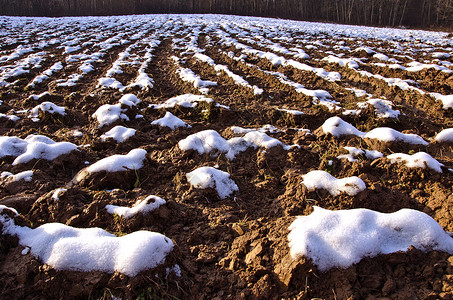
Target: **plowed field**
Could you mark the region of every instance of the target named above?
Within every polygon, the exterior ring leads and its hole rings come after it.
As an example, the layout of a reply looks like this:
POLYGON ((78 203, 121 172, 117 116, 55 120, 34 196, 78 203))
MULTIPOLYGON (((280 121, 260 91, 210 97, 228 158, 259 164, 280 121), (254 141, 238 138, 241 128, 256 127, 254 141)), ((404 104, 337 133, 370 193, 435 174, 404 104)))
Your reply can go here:
MULTIPOLYGON (((334 211, 362 208, 388 214, 407 208, 428 214, 446 231, 453 231, 453 134, 448 129, 453 127, 453 40, 447 33, 360 27, 217 15, 149 15, 141 16, 65 18, 0 18, 0 173, 0 211, 0 298, 7 299, 176 299, 383 299, 453 299, 453 248, 446 252, 433 242, 422 249, 410 243, 401 251, 366 253, 347 266, 334 265, 321 271, 311 255, 293 255, 288 240, 289 228, 297 216, 309 216, 315 206, 334 211), (10 230, 11 222, 34 230, 45 224, 58 223, 77 228, 100 228, 121 238, 140 230, 160 233, 175 244, 162 263, 130 273, 117 268, 90 267, 92 260, 105 259, 84 251, 88 263, 67 264, 50 258, 10 230), (338 179, 353 177, 366 185, 354 193, 330 191, 331 185, 309 188, 306 173, 320 169, 338 179), (202 166, 229 173, 225 180, 198 185, 186 175, 202 166), (136 148, 147 151, 143 159, 126 166, 129 161, 109 160, 99 171, 89 167, 102 159, 129 153, 136 148), (156 208, 140 212, 137 200, 155 201, 156 208), (108 205, 120 206, 125 213, 107 210, 108 205), (156 199, 151 194, 165 200, 159 207, 156 199), (407 155, 395 160, 391 154, 407 155)), ((50 234, 43 247, 65 237, 50 234)), ((70 261, 70 252, 59 251, 60 259, 70 261)), ((130 263, 141 266, 146 257, 130 263)), ((71 252, 79 252, 75 239, 71 252)), ((115 251, 107 245, 104 253, 115 251)))

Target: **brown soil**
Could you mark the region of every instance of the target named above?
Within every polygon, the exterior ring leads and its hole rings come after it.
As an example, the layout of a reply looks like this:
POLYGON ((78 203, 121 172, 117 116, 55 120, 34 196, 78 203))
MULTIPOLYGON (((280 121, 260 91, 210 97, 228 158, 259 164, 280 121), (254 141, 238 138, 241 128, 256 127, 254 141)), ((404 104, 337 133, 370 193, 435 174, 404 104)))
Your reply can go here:
MULTIPOLYGON (((37 132, 58 141, 67 141, 88 146, 53 161, 35 160, 25 165, 12 166, 12 157, 2 158, 0 170, 16 173, 32 169, 34 173, 32 182, 22 183, 0 182, 0 204, 17 209, 21 216, 16 223, 33 227, 54 221, 77 227, 99 227, 118 235, 144 230, 156 231, 172 239, 176 245, 163 266, 142 272, 133 278, 117 273, 56 271, 29 254, 24 255, 16 237, 0 235, 0 299, 109 299, 113 296, 125 299, 379 299, 453 299, 453 256, 439 252, 423 253, 417 249, 365 259, 346 269, 335 269, 322 273, 307 259, 294 260, 290 257, 287 239, 288 227, 297 216, 310 214, 314 205, 329 209, 367 208, 382 212, 393 212, 403 208, 417 209, 431 215, 445 230, 453 231, 453 173, 447 170, 453 167, 452 145, 432 143, 426 147, 396 143, 388 144, 352 137, 337 139, 315 131, 334 113, 312 102, 311 98, 297 93, 264 71, 278 71, 308 88, 327 90, 345 107, 354 105, 358 99, 345 88, 356 87, 393 101, 404 114, 397 120, 379 120, 372 109, 342 119, 364 131, 383 126, 431 138, 442 129, 453 126, 452 112, 444 110, 430 98, 391 87, 379 80, 362 77, 347 69, 313 60, 306 63, 342 73, 342 82, 328 82, 311 73, 284 67, 275 68, 266 60, 248 57, 246 63, 232 59, 224 53, 239 50, 215 44, 216 36, 209 36, 215 46, 206 43, 207 32, 197 42, 217 64, 223 64, 250 83, 264 89, 263 95, 254 95, 250 89, 237 85, 224 73, 219 74, 211 67, 188 56, 182 65, 191 69, 203 79, 217 82, 208 95, 220 104, 230 106, 230 111, 204 102, 194 109, 176 107, 168 110, 193 126, 172 131, 149 124, 166 113, 147 107, 184 93, 200 93, 193 86, 179 79, 171 55, 180 56, 181 52, 172 48, 171 38, 164 38, 155 50, 147 72, 156 82, 150 91, 134 91, 142 101, 137 108, 129 111, 131 121, 119 122, 100 128, 92 115, 101 104, 115 104, 123 96, 119 91, 99 89, 96 84, 127 45, 116 46, 75 88, 57 88, 54 81, 72 74, 77 69, 66 69, 55 74, 45 83, 32 90, 23 88, 42 70, 22 77, 19 85, 1 89, 2 111, 29 109, 37 105, 27 97, 48 90, 53 95, 38 102, 51 101, 68 109, 68 115, 63 118, 43 114, 39 123, 33 123, 25 114, 17 123, 0 119, 0 135, 24 137, 37 132), (230 161, 222 155, 216 157, 178 150, 177 141, 201 130, 214 129, 226 138, 234 137, 229 126, 260 127, 266 124, 276 125, 281 131, 270 135, 289 145, 300 144, 288 151, 278 147, 267 150, 249 149, 230 161), (362 158, 355 162, 337 159, 345 145, 381 151, 386 155, 396 152, 426 151, 446 166, 443 173, 391 164, 385 157, 374 161, 362 158), (336 177, 359 176, 368 188, 356 196, 341 195, 334 197, 324 190, 309 192, 301 183, 301 176, 312 170, 324 169, 336 177), (213 189, 192 189, 184 174, 202 166, 216 166, 228 171, 240 190, 234 197, 221 200, 213 189), (138 172, 102 173, 74 178, 87 164, 114 154, 124 154, 138 146, 148 151, 146 163, 138 172), (149 195, 158 195, 168 202, 151 213, 126 219, 108 214, 104 205, 111 204, 128 206, 149 195), (100 135, 118 124, 136 129, 138 133, 124 144, 100 140, 100 135), (277 110, 279 107, 304 111, 303 116, 294 116, 277 110), (52 190, 67 186, 57 202, 52 199, 52 190), (176 264, 181 267, 182 277, 165 271, 176 264), (73 130, 81 130, 85 136, 73 137, 73 130), (296 129, 309 129, 315 134, 307 134, 296 129), (139 113, 145 116, 140 119, 132 118, 139 113)), ((370 71, 384 76, 423 81, 421 87, 429 91, 452 93, 452 79, 434 70, 415 75, 370 66, 370 71)), ((45 66, 65 59, 64 54, 54 49, 45 66)), ((136 70, 126 68, 120 80, 124 85, 134 78, 136 70)), ((322 58, 322 51, 306 50, 312 58, 322 58)))

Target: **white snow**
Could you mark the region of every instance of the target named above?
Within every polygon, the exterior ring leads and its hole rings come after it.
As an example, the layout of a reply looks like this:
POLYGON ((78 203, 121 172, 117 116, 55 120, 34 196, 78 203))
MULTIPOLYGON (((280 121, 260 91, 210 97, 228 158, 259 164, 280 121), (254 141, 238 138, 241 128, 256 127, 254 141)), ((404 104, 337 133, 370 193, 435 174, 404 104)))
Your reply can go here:
POLYGON ((362 138, 366 138, 375 139, 386 142, 398 141, 407 143, 412 144, 419 144, 427 146, 429 143, 419 136, 415 134, 404 134, 391 128, 386 127, 382 127, 376 128, 366 133, 358 130, 352 125, 344 121, 338 117, 331 117, 325 121, 322 127, 323 132, 327 134, 328 133, 338 138, 342 136, 354 135, 362 138))
POLYGON ((265 133, 257 131, 253 131, 246 134, 245 135, 242 139, 255 148, 257 147, 261 147, 267 149, 280 145, 281 146, 286 150, 288 150, 292 147, 284 145, 283 143, 276 139, 269 136, 265 133))
POLYGON ((101 77, 103 78, 99 78, 98 83, 99 81, 98 87, 108 88, 122 90, 125 88, 122 83, 115 79, 116 78, 106 77, 101 77))
POLYGON ((355 176, 346 178, 338 179, 326 172, 321 170, 316 170, 308 173, 302 176, 303 180, 302 183, 306 186, 309 191, 313 191, 317 189, 323 189, 328 191, 331 195, 336 196, 345 193, 351 196, 354 196, 366 189, 365 183, 359 178, 355 176))
POLYGON ((213 130, 205 130, 197 133, 193 134, 182 140, 178 142, 178 146, 182 151, 195 150, 200 154, 209 153, 213 151, 224 152, 224 153, 229 152, 230 148, 227 142, 217 131, 213 130))
POLYGON ((69 75, 67 80, 64 79, 60 79, 56 80, 57 84, 57 86, 64 87, 71 87, 76 86, 78 81, 82 78, 83 78, 83 75, 79 74, 73 74, 69 75))
POLYGON ((408 64, 409 67, 404 69, 407 71, 410 72, 419 72, 425 69, 432 69, 440 71, 447 73, 452 73, 453 71, 446 67, 434 64, 425 64, 414 61, 408 64))
POLYGON ((12 156, 17 158, 13 161, 13 165, 17 165, 22 163, 26 163, 33 159, 38 159, 53 160, 59 156, 77 150, 77 145, 67 142, 59 142, 57 143, 47 137, 39 135, 30 135, 24 140, 17 137, 1 136, 0 139, 0 157, 12 156))
POLYGON ((392 110, 393 104, 391 101, 379 99, 370 99, 369 101, 363 102, 357 104, 359 108, 364 108, 368 105, 370 105, 374 107, 375 108, 375 112, 378 118, 396 118, 400 115, 400 111, 398 110, 392 110))
POLYGON ((45 113, 47 112, 51 114, 59 114, 63 116, 67 115, 66 114, 65 109, 66 108, 58 106, 55 104, 51 102, 44 102, 39 105, 35 107, 31 110, 30 118, 35 118, 39 116, 39 111, 41 111, 45 113))
POLYGON ((8 115, 1 113, 0 114, 0 118, 5 118, 11 121, 16 122, 21 119, 20 118, 20 117, 13 115, 8 115))
POLYGON ((274 133, 281 132, 283 131, 279 129, 272 125, 268 124, 264 125, 260 128, 244 128, 237 126, 231 126, 230 129, 236 134, 245 134, 250 132, 257 131, 265 133, 274 133))
POLYGON ((358 262, 365 257, 374 257, 380 254, 386 254, 401 251, 406 251, 412 246, 425 252, 435 250, 453 253, 453 239, 438 223, 425 213, 409 209, 404 209, 389 214, 381 213, 366 209, 359 209, 332 211, 326 210, 315 206, 313 213, 308 216, 299 216, 289 227, 290 232, 288 236, 291 256, 295 259, 304 256, 311 259, 321 272, 323 272, 335 267, 346 268, 358 262))
POLYGON ((60 199, 61 194, 65 193, 68 190, 65 188, 58 188, 56 189, 55 189, 53 193, 51 198, 55 201, 59 201, 60 199))
POLYGON ((103 127, 104 125, 108 125, 118 120, 124 120, 129 121, 129 117, 124 113, 128 110, 121 108, 121 103, 119 103, 114 105, 106 104, 105 104, 98 108, 94 114, 91 117, 96 118, 99 123, 99 127, 103 127))
POLYGON ((194 59, 195 58, 208 64, 214 67, 215 71, 220 72, 218 73, 223 72, 234 81, 235 84, 246 87, 252 90, 255 96, 256 95, 261 95, 264 91, 256 86, 252 86, 241 76, 236 74, 229 70, 228 66, 224 65, 218 65, 208 56, 199 52, 194 55, 194 59))
POLYGON ((317 68, 309 66, 309 65, 292 60, 289 60, 285 62, 285 66, 290 66, 303 71, 307 71, 315 73, 318 76, 326 80, 331 81, 340 81, 341 77, 340 73, 336 72, 329 72, 322 68, 317 68))
POLYGON ((73 136, 76 137, 81 137, 85 134, 84 133, 78 130, 74 130, 73 132, 73 136))
POLYGON ((128 219, 139 213, 145 214, 152 211, 165 204, 166 202, 165 200, 157 196, 151 195, 141 200, 137 200, 135 204, 131 207, 118 206, 112 205, 106 205, 106 209, 109 214, 115 214, 124 218, 128 219))
POLYGON ((218 85, 216 84, 218 83, 211 81, 207 80, 203 80, 191 70, 187 68, 183 68, 181 67, 176 70, 176 73, 179 74, 179 75, 182 80, 187 82, 192 83, 193 87, 198 88, 199 88, 202 93, 206 95, 209 90, 207 88, 218 85))
POLYGON ((280 108, 277 110, 282 111, 289 114, 296 115, 301 115, 305 114, 301 111, 289 109, 287 109, 280 108))
POLYGON ((47 96, 51 96, 52 95, 48 92, 44 92, 38 95, 30 95, 29 98, 30 99, 34 101, 37 101, 43 97, 47 96))
POLYGON ((364 136, 365 133, 362 132, 356 129, 355 127, 339 118, 340 117, 332 117, 328 119, 327 119, 322 126, 322 129, 324 133, 333 135, 334 136, 338 138, 342 136, 355 135, 360 137, 364 136))
POLYGON ((15 175, 9 172, 2 172, 0 175, 1 178, 6 178, 7 180, 15 182, 23 180, 27 182, 29 182, 32 180, 33 172, 32 170, 27 170, 29 171, 25 171, 15 174, 15 175))
POLYGON ((95 68, 89 63, 85 63, 83 64, 78 68, 83 74, 87 74, 95 70, 95 68))
POLYGON ((349 147, 345 146, 347 147, 342 147, 350 153, 337 156, 338 159, 344 159, 342 158, 348 159, 348 161, 352 162, 356 161, 358 156, 363 155, 364 155, 369 159, 374 160, 378 158, 383 157, 382 153, 376 150, 365 150, 353 147, 349 147))
POLYGON ((162 118, 156 120, 151 123, 153 125, 157 125, 163 127, 168 127, 173 130, 179 127, 186 127, 190 128, 191 126, 169 112, 166 112, 165 116, 162 118))
POLYGON ((13 165, 17 165, 19 164, 26 163, 34 159, 43 159, 51 161, 64 154, 77 150, 77 146, 69 142, 63 142, 48 144, 41 142, 31 142, 27 144, 25 152, 19 156, 13 161, 13 165))
POLYGON ((102 141, 106 141, 109 137, 115 140, 116 142, 121 143, 125 142, 126 140, 135 135, 136 131, 135 129, 129 128, 122 126, 118 126, 120 125, 114 127, 100 137, 102 141))
POLYGON ((342 67, 346 67, 347 66, 348 68, 355 69, 359 67, 359 65, 356 60, 349 58, 340 58, 333 55, 329 55, 329 56, 322 59, 323 61, 327 61, 329 63, 333 63, 337 64, 342 67))
POLYGON ((208 98, 202 95, 187 94, 181 95, 180 95, 169 99, 162 104, 156 105, 155 103, 149 106, 155 109, 168 108, 172 108, 176 106, 177 105, 183 107, 189 108, 193 108, 197 107, 198 103, 201 102, 208 102, 206 103, 215 102, 210 98, 208 98))
POLYGON ((94 173, 103 171, 112 172, 119 172, 129 170, 137 170, 143 167, 147 152, 143 149, 132 149, 128 154, 124 155, 113 155, 100 160, 97 162, 87 167, 87 171, 90 173, 94 173))
POLYGON ((381 53, 377 53, 373 55, 373 58, 383 61, 388 61, 389 59, 390 58, 386 55, 381 53))
POLYGON ((431 93, 429 94, 437 100, 438 100, 442 101, 443 105, 443 109, 447 110, 448 109, 453 109, 453 94, 451 95, 444 95, 437 93, 431 93))
POLYGON ((437 142, 444 143, 453 143, 453 128, 449 128, 443 130, 439 133, 436 135, 435 139, 437 142))
POLYGON ((125 94, 120 98, 119 103, 126 105, 130 107, 138 105, 141 101, 142 100, 138 99, 136 95, 132 94, 125 94))
POLYGON ((143 72, 139 74, 133 83, 132 83, 125 87, 133 87, 137 86, 138 87, 142 90, 148 91, 149 89, 153 88, 153 86, 154 80, 147 74, 143 72))
POLYGON ((435 52, 430 55, 434 58, 441 59, 447 59, 451 57, 452 56, 448 53, 440 52, 435 52))
POLYGON ((364 51, 368 54, 371 55, 377 54, 375 53, 377 52, 372 49, 368 47, 360 47, 358 48, 357 48, 353 51, 357 52, 364 51))
POLYGON ((110 273, 119 272, 131 277, 135 276, 140 272, 157 266, 165 262, 166 256, 172 251, 174 246, 173 242, 162 234, 148 231, 138 231, 119 237, 99 228, 75 228, 59 223, 48 223, 33 229, 16 225, 13 220, 4 213, 5 210, 12 210, 17 216, 17 211, 0 205, 0 221, 3 225, 3 234, 18 236, 20 245, 30 248, 30 252, 39 260, 57 270, 66 270, 87 272, 94 271, 100 271, 110 273))
POLYGON ((239 189, 235 183, 230 177, 229 173, 221 171, 211 167, 201 167, 191 172, 186 174, 186 178, 191 185, 198 189, 215 188, 220 198, 224 199, 239 190, 239 189))
POLYGON ((399 141, 404 142, 410 144, 418 144, 426 146, 430 143, 427 142, 421 137, 415 134, 404 134, 391 128, 382 127, 380 128, 376 128, 372 130, 365 134, 365 138, 375 139, 386 142, 399 141))
POLYGON ((396 153, 386 156, 392 163, 404 163, 406 167, 413 168, 429 168, 439 173, 442 173, 442 168, 443 164, 440 163, 430 155, 424 152, 419 152, 412 155, 401 153, 396 153))
POLYGON ((247 130, 245 135, 242 137, 235 137, 228 140, 224 139, 219 133, 213 130, 205 130, 191 135, 184 139, 178 142, 178 146, 182 151, 195 150, 200 154, 209 153, 216 155, 220 153, 225 153, 228 159, 233 160, 237 154, 246 150, 250 147, 256 148, 261 147, 267 149, 280 145, 286 150, 289 150, 291 147, 284 144, 278 140, 267 135, 266 133, 255 130, 247 130))

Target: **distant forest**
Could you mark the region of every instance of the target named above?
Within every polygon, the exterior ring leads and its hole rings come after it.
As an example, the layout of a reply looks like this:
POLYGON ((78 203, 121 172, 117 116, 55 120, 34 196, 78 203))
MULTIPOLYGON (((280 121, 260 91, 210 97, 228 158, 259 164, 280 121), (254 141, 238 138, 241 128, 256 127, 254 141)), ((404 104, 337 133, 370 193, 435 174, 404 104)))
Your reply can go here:
POLYGON ((0 0, 0 15, 43 16, 68 16, 101 15, 141 14, 154 13, 213 13, 254 16, 275 17, 289 19, 313 21, 324 21, 349 24, 388 26, 430 27, 432 26, 453 28, 453 0, 126 0, 0 0))

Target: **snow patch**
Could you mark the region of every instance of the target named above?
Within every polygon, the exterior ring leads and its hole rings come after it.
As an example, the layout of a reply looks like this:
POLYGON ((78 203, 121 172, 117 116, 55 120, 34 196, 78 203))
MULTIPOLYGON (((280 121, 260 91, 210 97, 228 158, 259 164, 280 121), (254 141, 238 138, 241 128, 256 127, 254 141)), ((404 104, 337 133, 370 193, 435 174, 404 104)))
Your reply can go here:
POLYGON ((105 104, 98 108, 94 114, 91 117, 96 118, 99 123, 99 127, 103 127, 104 125, 108 125, 118 120, 124 120, 129 121, 129 117, 124 113, 128 110, 121 108, 121 103, 119 103, 114 105, 106 104, 105 104))
POLYGON ((410 144, 420 144, 426 146, 430 144, 421 137, 415 134, 404 134, 391 128, 386 127, 382 127, 376 128, 366 133, 358 130, 352 125, 344 121, 340 118, 335 116, 330 118, 326 120, 322 126, 322 129, 324 133, 333 135, 338 138, 342 136, 354 135, 359 137, 364 138, 376 139, 380 141, 389 142, 397 141, 404 142, 410 144))
POLYGON ((1 136, 0 139, 0 157, 12 156, 17 158, 13 161, 13 165, 17 165, 22 163, 26 163, 33 159, 38 159, 53 160, 61 155, 77 150, 77 145, 67 142, 59 142, 57 143, 47 137, 39 135, 29 135, 25 140, 17 137, 1 136))
POLYGON ((365 138, 375 139, 386 142, 398 141, 403 142, 410 144, 418 144, 426 146, 430 143, 427 142, 421 137, 415 134, 404 134, 391 128, 385 127, 377 128, 372 130, 365 134, 365 138))
POLYGON ((66 192, 67 192, 67 189, 65 188, 58 188, 54 190, 54 193, 53 193, 51 198, 55 201, 59 201, 60 199, 59 197, 66 192))
POLYGON ((230 177, 229 173, 221 171, 211 167, 201 167, 191 172, 186 174, 186 178, 191 185, 198 189, 215 188, 220 198, 224 199, 239 190, 239 189, 235 183, 230 177))
POLYGON ((453 143, 453 128, 449 128, 443 130, 439 133, 436 135, 435 139, 437 142, 444 143, 453 143))
POLYGON ((392 164, 397 163, 404 163, 406 167, 413 168, 429 168, 439 173, 442 173, 442 168, 443 164, 440 163, 430 155, 424 152, 419 152, 412 155, 401 153, 396 153, 386 156, 391 162, 392 164))
POLYGON ((338 159, 342 159, 344 158, 351 162, 357 161, 357 157, 363 155, 369 159, 374 160, 378 158, 383 157, 382 153, 376 150, 365 150, 353 147, 342 147, 350 153, 337 156, 338 159))
POLYGON ((28 182, 32 181, 33 171, 31 170, 27 170, 29 171, 25 171, 15 174, 15 175, 9 172, 2 172, 0 175, 1 178, 4 178, 8 180, 8 181, 17 182, 23 180, 27 182, 28 182))
POLYGON ((442 101, 443 105, 443 109, 447 110, 448 109, 453 109, 453 94, 451 95, 444 95, 437 93, 431 93, 429 94, 437 100, 438 100, 442 101))
POLYGON ((39 105, 35 107, 31 110, 30 118, 37 118, 39 115, 39 111, 41 111, 45 113, 47 112, 51 114, 59 114, 63 116, 67 115, 66 114, 65 109, 66 108, 58 106, 55 104, 51 102, 44 102, 39 105))
POLYGON ((360 137, 364 137, 365 133, 358 130, 352 125, 344 121, 340 118, 335 116, 330 118, 326 120, 322 126, 322 129, 324 133, 333 135, 337 138, 340 138, 342 136, 355 135, 360 137))
POLYGON ((434 219, 422 212, 409 209, 403 209, 393 213, 385 214, 366 209, 359 209, 330 211, 315 206, 313 212, 308 216, 298 216, 289 228, 290 232, 288 236, 291 256, 295 259, 304 256, 311 259, 318 269, 323 272, 335 267, 346 268, 358 262, 365 257, 374 257, 380 254, 386 254, 401 251, 406 251, 412 246, 425 252, 435 250, 453 253, 453 239, 434 219))
POLYGON ((123 104, 130 107, 138 105, 141 101, 136 95, 132 94, 125 94, 120 98, 119 103, 123 104))
POLYGON ((214 102, 214 100, 210 98, 208 98, 202 95, 186 94, 183 95, 180 95, 169 99, 163 103, 161 104, 151 104, 150 107, 154 109, 168 108, 172 108, 176 106, 177 105, 182 107, 191 108, 196 108, 199 102, 204 102, 209 103, 214 102))
POLYGON ((126 140, 135 135, 136 131, 135 129, 129 128, 122 126, 116 126, 104 134, 100 137, 103 142, 110 138, 114 139, 116 142, 121 143, 125 142, 126 140))
POLYGON ((224 139, 219 133, 213 130, 206 130, 191 135, 182 140, 178 144, 179 148, 184 151, 193 150, 197 151, 199 154, 210 153, 214 153, 214 155, 218 155, 220 153, 225 153, 228 159, 233 160, 237 154, 246 150, 250 147, 256 148, 261 147, 267 149, 280 145, 286 150, 289 150, 291 147, 284 144, 278 140, 269 136, 263 132, 260 132, 256 130, 250 130, 242 137, 236 137, 229 140, 224 139))
POLYGON ((42 225, 34 229, 15 225, 14 220, 5 214, 3 210, 12 210, 17 216, 17 211, 0 205, 0 221, 3 225, 3 234, 18 236, 20 245, 30 248, 30 252, 39 260, 57 270, 64 270, 88 272, 93 271, 100 271, 110 273, 119 272, 131 277, 135 276, 140 272, 157 266, 165 262, 166 256, 172 251, 174 246, 173 242, 162 234, 148 231, 138 231, 119 237, 99 228, 76 228, 59 223, 50 223, 42 225))
POLYGON ((163 127, 168 127, 173 130, 179 127, 186 127, 190 128, 191 126, 169 112, 166 112, 165 116, 162 118, 156 120, 151 123, 153 125, 157 125, 163 127))
POLYGON ((147 152, 143 149, 132 149, 128 154, 124 155, 113 155, 100 160, 97 162, 87 167, 87 171, 90 173, 94 173, 103 171, 112 172, 119 172, 129 170, 137 170, 143 167, 147 152))
POLYGON ((109 214, 115 214, 124 218, 128 219, 139 213, 145 214, 154 210, 165 204, 166 202, 165 200, 157 196, 151 195, 142 200, 138 200, 131 208, 122 206, 106 205, 106 209, 109 214))
POLYGON ((393 104, 391 101, 379 99, 371 99, 365 102, 357 103, 358 107, 363 109, 367 107, 366 106, 370 105, 374 107, 375 108, 375 112, 378 118, 396 118, 400 115, 400 111, 398 110, 392 110, 393 104))
POLYGON ((354 196, 366 189, 365 183, 359 178, 355 176, 341 179, 338 179, 326 172, 321 170, 316 170, 308 173, 302 176, 303 180, 302 183, 306 186, 309 191, 313 191, 317 189, 323 189, 328 191, 331 195, 335 196, 339 195, 343 192, 351 196, 354 196))

